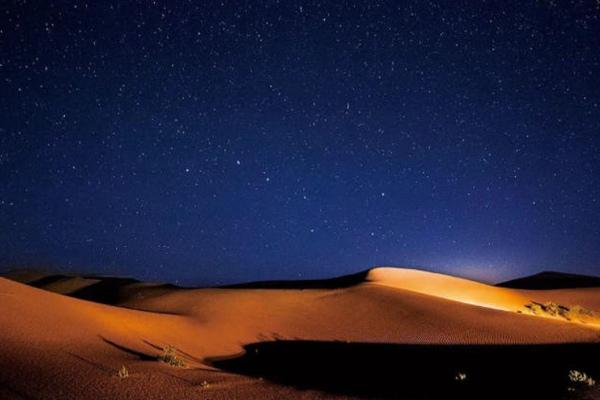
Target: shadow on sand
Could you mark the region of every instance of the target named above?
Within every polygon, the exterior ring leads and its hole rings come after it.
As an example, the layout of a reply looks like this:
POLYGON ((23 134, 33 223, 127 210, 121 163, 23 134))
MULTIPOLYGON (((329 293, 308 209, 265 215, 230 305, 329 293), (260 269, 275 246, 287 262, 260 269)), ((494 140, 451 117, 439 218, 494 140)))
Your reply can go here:
POLYGON ((527 398, 577 398, 587 390, 581 385, 574 385, 569 381, 568 374, 571 369, 584 371, 596 377, 599 371, 600 345, 592 344, 545 345, 504 345, 500 346, 478 345, 408 345, 307 341, 275 341, 256 343, 245 346, 245 354, 230 359, 212 360, 213 365, 224 370, 262 378, 300 388, 324 390, 329 392, 371 398, 400 398, 405 399, 452 398, 504 398, 508 399, 527 398))

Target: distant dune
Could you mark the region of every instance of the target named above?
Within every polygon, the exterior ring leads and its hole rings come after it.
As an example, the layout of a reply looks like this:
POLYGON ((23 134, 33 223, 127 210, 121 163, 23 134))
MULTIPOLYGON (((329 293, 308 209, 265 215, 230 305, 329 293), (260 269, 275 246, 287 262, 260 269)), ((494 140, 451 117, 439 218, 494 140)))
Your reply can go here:
POLYGON ((350 287, 362 283, 366 280, 370 270, 366 270, 357 273, 333 278, 325 279, 303 280, 292 280, 264 281, 252 282, 223 286, 223 288, 241 288, 264 289, 336 289, 350 287))
POLYGON ((516 279, 498 284, 497 286, 502 287, 520 289, 529 289, 536 290, 541 289, 545 290, 552 289, 585 288, 596 287, 600 288, 600 277, 587 276, 583 275, 563 273, 559 272, 546 271, 530 276, 516 279))
POLYGON ((176 289, 176 286, 168 284, 145 283, 135 279, 118 277, 85 275, 81 276, 74 275, 54 274, 41 271, 29 270, 14 270, 4 274, 6 278, 38 288, 65 295, 85 300, 112 305, 120 303, 134 296, 143 296, 148 293, 161 293, 165 291, 176 289))
MULTIPOLYGON (((456 358, 474 360, 472 355, 509 345, 517 358, 523 348, 576 344, 594 346, 582 351, 562 348, 561 354, 593 354, 600 340, 600 329, 592 325, 523 314, 524 306, 532 301, 552 301, 570 305, 577 303, 600 311, 600 291, 595 289, 525 290, 491 286, 465 279, 411 269, 377 268, 354 275, 330 280, 249 284, 226 288, 185 289, 114 278, 30 276, 21 280, 39 288, 0 278, 0 296, 2 308, 0 315, 0 398, 89 399, 274 398, 347 398, 347 393, 306 383, 301 389, 271 376, 272 371, 262 365, 259 373, 245 364, 227 364, 222 361, 246 356, 248 352, 279 351, 297 356, 311 354, 329 354, 327 343, 347 343, 355 346, 333 348, 331 354, 355 354, 355 371, 363 371, 367 384, 369 354, 404 354, 435 354, 402 346, 440 346, 451 349, 468 349, 456 358), (187 367, 178 368, 156 361, 170 345, 187 367), (275 342, 305 343, 301 350, 287 346, 263 348, 261 344, 275 342), (129 371, 129 378, 120 379, 116 373, 124 365, 129 371), (376 344, 396 346, 383 352, 376 344), (260 376, 272 377, 263 381, 260 376)), ((539 359, 547 367, 554 353, 546 347, 539 359)), ((434 363, 421 360, 415 366, 431 368, 434 363)))

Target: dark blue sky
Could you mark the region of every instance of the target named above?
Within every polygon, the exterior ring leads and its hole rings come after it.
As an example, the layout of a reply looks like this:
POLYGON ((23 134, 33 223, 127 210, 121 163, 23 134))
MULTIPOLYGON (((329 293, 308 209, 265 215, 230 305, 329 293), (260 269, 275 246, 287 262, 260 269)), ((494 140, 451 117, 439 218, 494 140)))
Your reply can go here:
POLYGON ((408 1, 322 2, 268 1, 111 1, 49 2, 6 1, 0 7, 0 268, 39 264, 62 270, 128 275, 146 279, 209 284, 264 279, 328 277, 353 272, 378 264, 414 266, 494 281, 548 269, 594 274, 600 273, 600 3, 596 1, 408 1))

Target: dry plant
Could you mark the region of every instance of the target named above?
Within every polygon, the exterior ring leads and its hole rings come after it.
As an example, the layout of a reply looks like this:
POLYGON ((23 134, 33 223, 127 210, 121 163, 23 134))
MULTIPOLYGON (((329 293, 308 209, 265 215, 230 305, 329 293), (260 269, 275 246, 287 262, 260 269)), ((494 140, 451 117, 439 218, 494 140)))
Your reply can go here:
POLYGON ((573 383, 585 385, 590 386, 594 386, 596 382, 595 381, 595 380, 584 372, 579 371, 575 370, 570 370, 569 373, 569 380, 573 383))
POLYGON ((126 366, 123 365, 118 371, 118 373, 117 373, 119 378, 124 379, 128 377, 129 377, 129 372, 126 366))
POLYGON ((455 376, 454 380, 461 382, 465 381, 467 378, 467 374, 462 372, 458 372, 455 376))
POLYGON ((541 303, 533 301, 525 305, 525 309, 528 313, 533 315, 563 319, 571 322, 588 323, 600 323, 600 314, 592 310, 587 309, 578 305, 572 306, 566 306, 552 302, 541 303))
POLYGON ((185 361, 177 355, 177 349, 172 346, 168 345, 163 348, 163 354, 159 355, 158 358, 159 361, 166 363, 172 366, 179 367, 185 367, 186 365, 185 361))

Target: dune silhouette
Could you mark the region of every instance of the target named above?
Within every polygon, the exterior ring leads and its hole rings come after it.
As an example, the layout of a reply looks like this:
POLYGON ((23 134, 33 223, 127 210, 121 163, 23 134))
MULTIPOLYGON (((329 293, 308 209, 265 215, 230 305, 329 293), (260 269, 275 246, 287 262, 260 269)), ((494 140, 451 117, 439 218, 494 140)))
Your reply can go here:
POLYGON ((520 289, 544 290, 555 289, 562 289, 583 288, 600 287, 600 277, 582 275, 565 273, 548 271, 544 271, 533 275, 503 282, 496 286, 502 287, 520 289))

